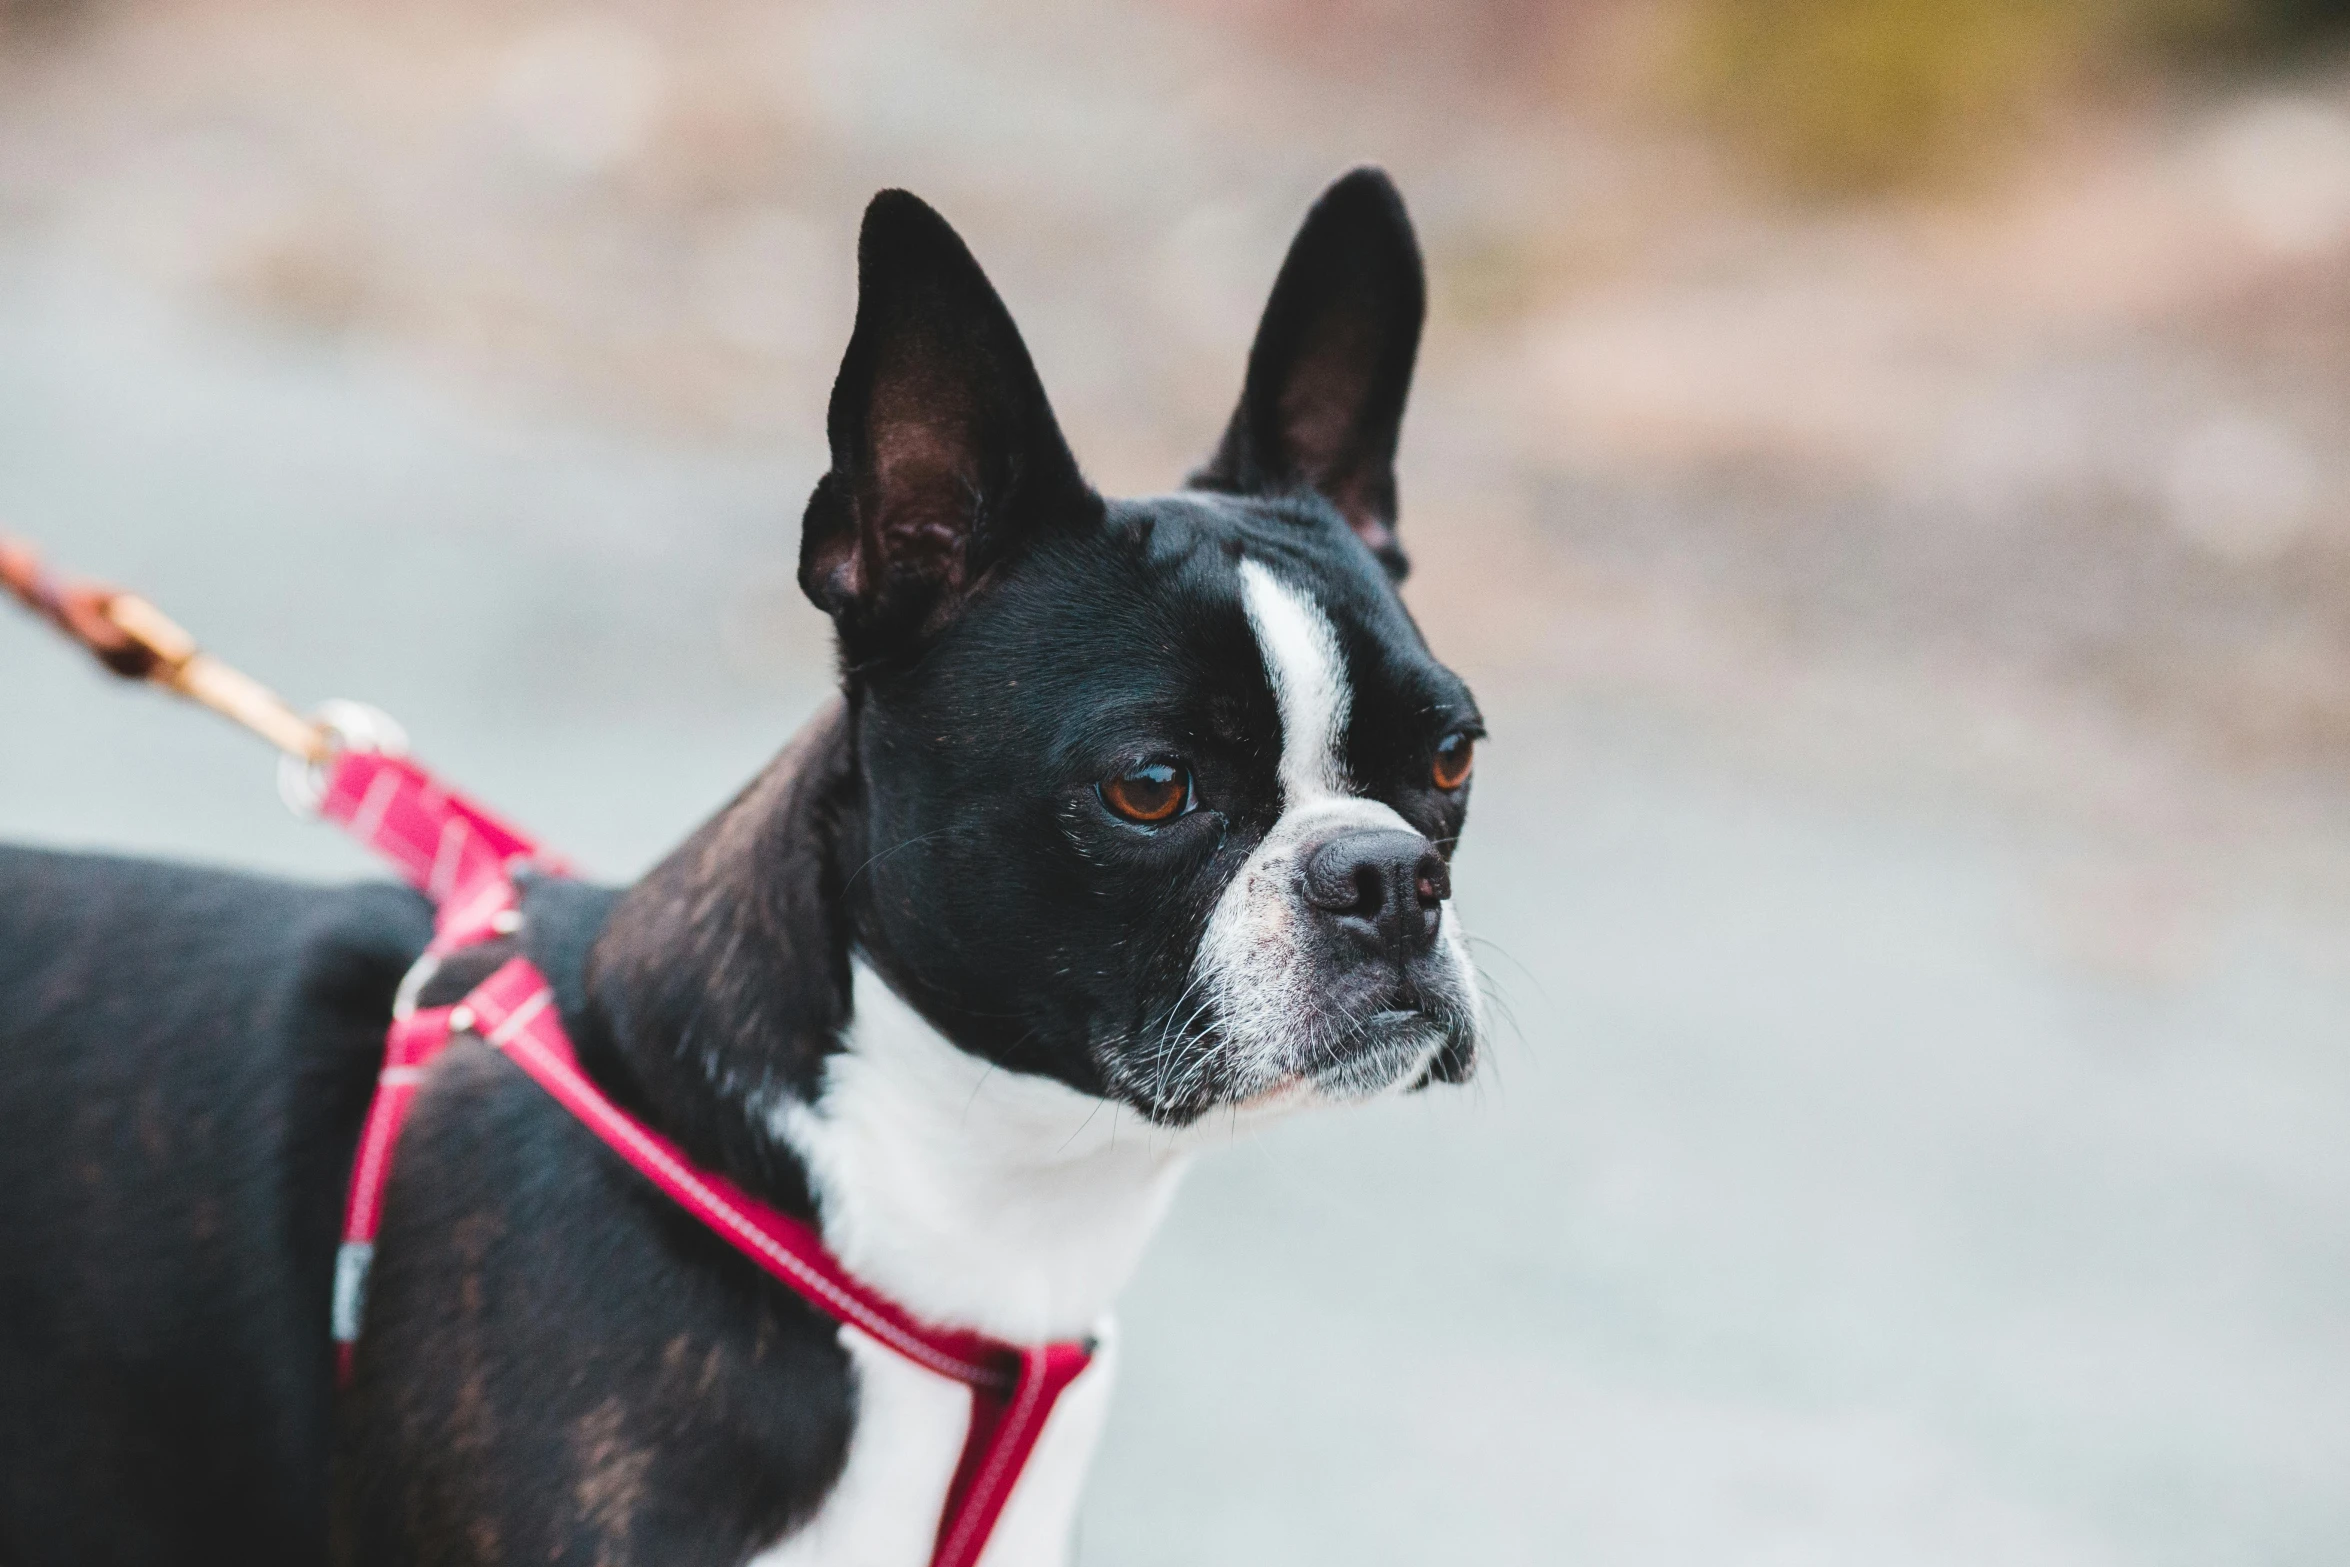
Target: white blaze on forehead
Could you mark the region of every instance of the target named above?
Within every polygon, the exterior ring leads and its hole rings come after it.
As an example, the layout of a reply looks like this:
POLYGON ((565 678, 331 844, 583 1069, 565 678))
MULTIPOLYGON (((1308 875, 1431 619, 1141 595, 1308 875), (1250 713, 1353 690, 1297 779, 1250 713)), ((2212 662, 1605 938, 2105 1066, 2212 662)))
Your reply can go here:
POLYGON ((1253 559, 1239 563, 1245 613, 1267 666, 1282 725, 1282 750, 1279 773, 1287 809, 1348 793, 1340 748, 1351 703, 1351 691, 1331 622, 1308 596, 1253 559))

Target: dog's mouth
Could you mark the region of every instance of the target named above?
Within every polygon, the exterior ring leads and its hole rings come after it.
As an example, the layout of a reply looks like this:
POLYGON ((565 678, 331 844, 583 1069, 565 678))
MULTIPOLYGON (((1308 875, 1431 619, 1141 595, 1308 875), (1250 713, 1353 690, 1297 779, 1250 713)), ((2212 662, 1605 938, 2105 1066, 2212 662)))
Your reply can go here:
POLYGON ((1213 1023, 1190 1036, 1188 1053, 1160 1058, 1149 1076, 1135 1072, 1127 1078, 1135 1092, 1126 1097, 1151 1120, 1172 1127, 1188 1126, 1206 1115, 1236 1113, 1245 1123, 1313 1106, 1357 1102, 1428 1082, 1449 1049, 1474 1048, 1474 1025, 1453 1008, 1409 992, 1379 996, 1374 1006, 1348 1021, 1324 1017, 1301 1021, 1287 1048, 1262 1053, 1242 1048, 1213 1023))
POLYGON ((1237 1101, 1234 1108, 1246 1117, 1274 1114, 1308 1105, 1364 1100, 1425 1077, 1432 1062, 1454 1036, 1450 1025, 1430 1012, 1414 1008, 1386 1008, 1363 1019, 1336 1040, 1317 1047, 1304 1067, 1283 1074, 1275 1084, 1237 1101))
POLYGON ((1371 1097, 1405 1081, 1416 1080, 1453 1035, 1453 1028, 1443 1017, 1421 1006, 1389 1006, 1370 1013, 1334 1040, 1311 1051, 1301 1076, 1326 1098, 1353 1099, 1371 1097))

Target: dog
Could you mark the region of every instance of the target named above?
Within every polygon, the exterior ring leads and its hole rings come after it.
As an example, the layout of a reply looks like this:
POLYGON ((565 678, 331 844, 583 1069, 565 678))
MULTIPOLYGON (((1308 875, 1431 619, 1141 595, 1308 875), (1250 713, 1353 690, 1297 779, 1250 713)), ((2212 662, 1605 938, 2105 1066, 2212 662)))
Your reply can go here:
MULTIPOLYGON (((1174 494, 1106 501, 1081 476, 1010 314, 955 231, 911 194, 882 192, 863 219, 855 325, 828 407, 830 466, 805 508, 797 578, 836 631, 842 691, 737 798, 632 887, 533 877, 514 933, 453 958, 422 999, 449 1002, 518 950, 548 975, 583 1067, 609 1097, 775 1207, 813 1221, 846 1269, 920 1318, 1024 1342, 1092 1334, 1099 1352, 1056 1409, 987 1550, 996 1567, 1061 1562, 1115 1367, 1107 1316, 1199 1144, 1282 1114, 1465 1080, 1477 1064, 1482 1003, 1448 882, 1483 724, 1466 684, 1433 657, 1403 605, 1394 458, 1426 305, 1422 262, 1402 201, 1385 174, 1358 169, 1319 197, 1286 255, 1249 356, 1240 402, 1211 458, 1174 494)), ((0 1564, 610 1564, 919 1567, 930 1555, 970 1396, 821 1315, 676 1209, 485 1044, 460 1037, 418 1090, 388 1194, 351 1387, 338 1394, 327 1331, 341 1201, 396 992, 431 934, 424 900, 389 884, 324 889, 160 862, 0 850, 0 1564)))

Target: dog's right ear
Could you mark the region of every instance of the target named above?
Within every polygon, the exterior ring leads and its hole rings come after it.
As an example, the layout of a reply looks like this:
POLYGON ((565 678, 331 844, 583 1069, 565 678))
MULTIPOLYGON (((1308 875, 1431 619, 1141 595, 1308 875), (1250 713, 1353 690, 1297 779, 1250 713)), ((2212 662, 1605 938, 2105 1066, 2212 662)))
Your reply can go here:
POLYGON ((1252 347, 1241 399, 1214 456, 1187 481, 1192 487, 1244 494, 1275 494, 1308 487, 1332 503, 1393 577, 1400 580, 1408 567, 1396 535, 1395 457, 1427 302, 1421 258, 1400 194, 1384 173, 1365 166, 1337 180, 1311 208, 1279 272, 1252 347))
POLYGON ((859 241, 859 301, 853 333, 831 395, 828 419, 831 468, 812 496, 804 517, 799 580, 809 598, 834 619, 852 659, 919 641, 942 626, 987 573, 1013 556, 1039 529, 1098 507, 1063 439, 1027 350, 1007 310, 961 239, 937 212, 909 193, 889 189, 869 203, 859 241))

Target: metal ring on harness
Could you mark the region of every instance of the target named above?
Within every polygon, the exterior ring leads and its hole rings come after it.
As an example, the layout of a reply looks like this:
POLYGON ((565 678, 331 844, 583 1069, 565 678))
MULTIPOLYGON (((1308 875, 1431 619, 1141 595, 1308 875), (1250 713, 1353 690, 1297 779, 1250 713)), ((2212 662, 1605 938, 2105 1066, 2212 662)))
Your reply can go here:
MULTIPOLYGON (((335 751, 362 751, 397 757, 408 755, 409 739, 404 727, 379 708, 339 697, 320 704, 311 719, 333 737, 335 751)), ((305 820, 315 818, 325 794, 330 764, 290 754, 280 755, 276 783, 281 800, 292 814, 305 820)))

